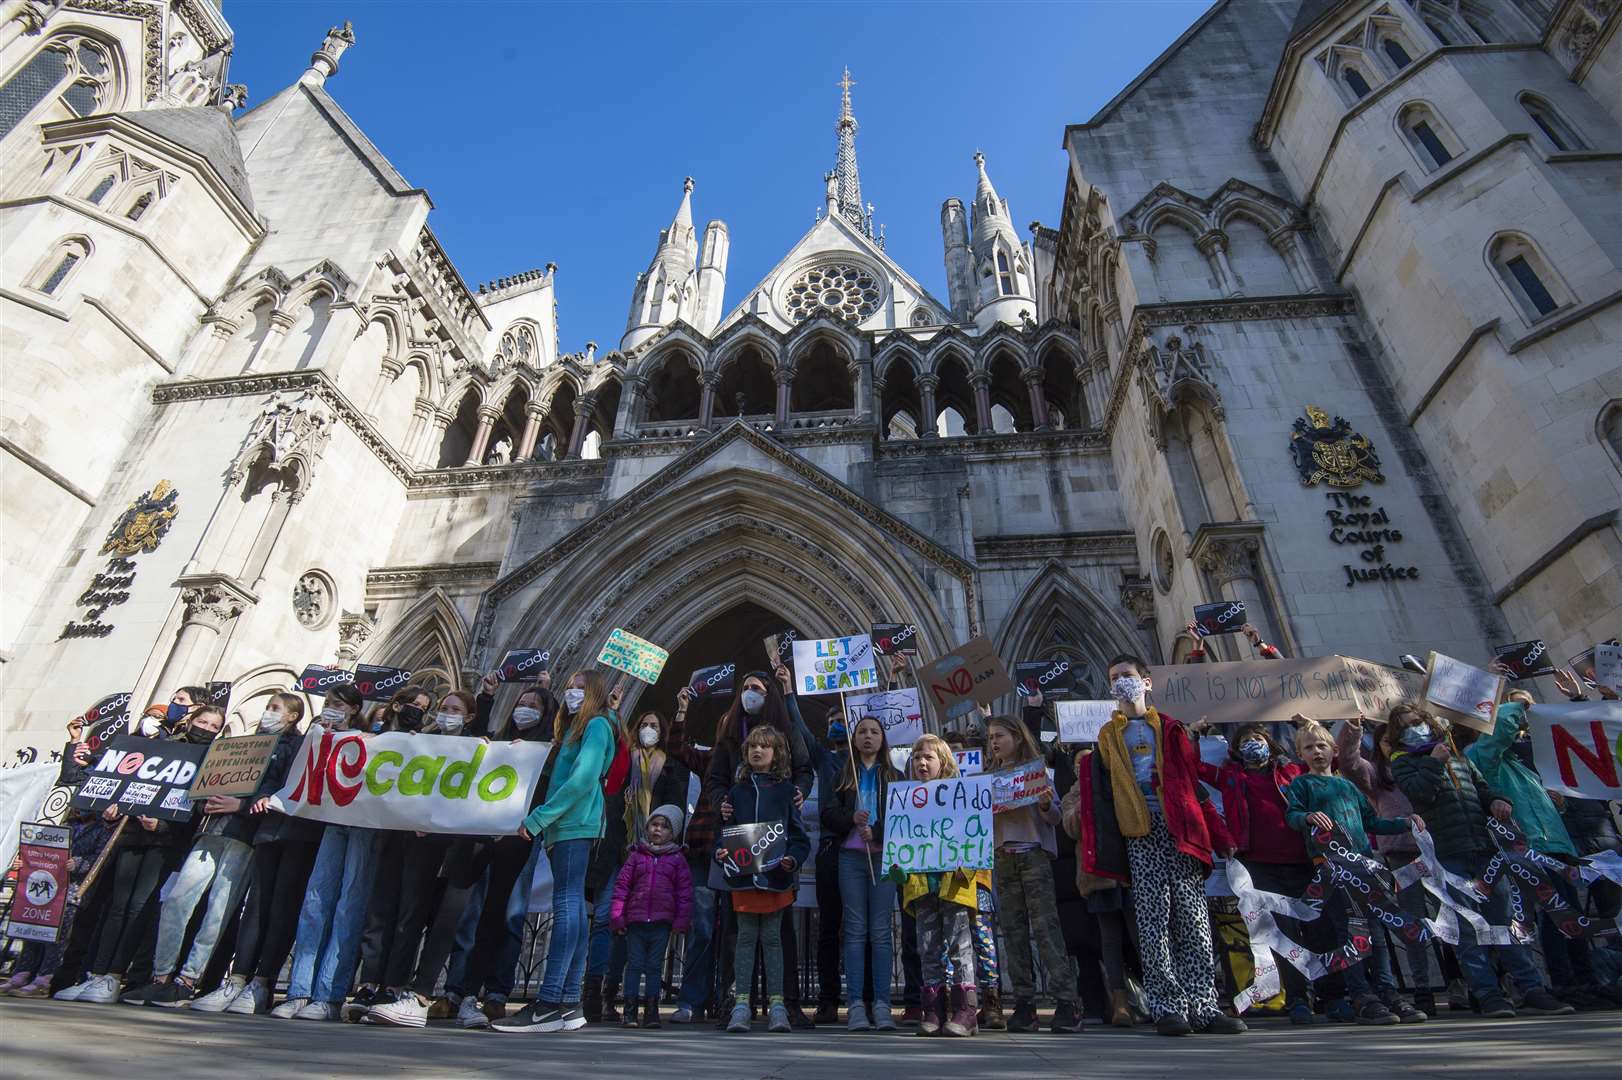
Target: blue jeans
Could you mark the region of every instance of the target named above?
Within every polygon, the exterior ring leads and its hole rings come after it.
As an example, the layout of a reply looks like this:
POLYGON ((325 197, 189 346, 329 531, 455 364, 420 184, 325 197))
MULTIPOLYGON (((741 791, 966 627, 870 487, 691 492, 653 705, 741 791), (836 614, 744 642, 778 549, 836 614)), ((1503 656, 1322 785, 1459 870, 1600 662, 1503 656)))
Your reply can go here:
MULTIPOLYGON (((1492 965, 1489 949, 1494 950, 1517 990, 1523 993, 1543 986, 1543 979, 1526 946, 1484 946, 1477 943, 1472 929, 1460 919, 1460 942, 1455 951, 1461 968, 1472 991, 1479 997, 1500 994, 1500 987, 1492 965)), ((1509 922, 1507 886, 1508 876, 1506 872, 1494 883, 1493 892, 1485 904, 1472 904, 1491 924, 1502 925, 1509 922)), ((1489 856, 1472 854, 1464 857, 1439 856, 1444 868, 1465 878, 1473 878, 1484 869, 1489 856)))
MULTIPOLYGON (((572 1003, 580 1001, 590 938, 589 912, 584 893, 585 874, 591 857, 592 839, 559 841, 547 849, 554 885, 552 909, 553 922, 544 972, 538 993, 538 1000, 549 1003, 572 1003)), ((521 909, 527 899, 527 892, 519 904, 521 909)), ((528 876, 520 876, 521 887, 528 876)))
POLYGON ((671 931, 669 922, 635 924, 627 927, 623 940, 627 951, 627 966, 625 971, 624 996, 627 1003, 639 999, 646 999, 657 1003, 660 997, 663 966, 671 931))
POLYGON ((711 998, 715 954, 714 941, 716 926, 716 891, 695 880, 693 890, 693 912, 692 925, 687 937, 682 980, 678 1003, 695 1012, 702 1008, 711 998))
POLYGON ((613 934, 610 925, 612 902, 616 883, 621 867, 616 866, 606 882, 598 889, 593 909, 587 973, 588 977, 605 976, 610 982, 618 982, 625 970, 628 953, 627 939, 613 934))
POLYGON ((287 997, 334 1003, 342 1002, 347 996, 355 970, 369 898, 373 859, 378 834, 374 830, 330 825, 325 830, 308 882, 298 921, 287 997))
POLYGON ((489 872, 487 868, 483 875, 469 891, 466 905, 459 920, 447 969, 445 987, 447 993, 465 994, 466 990, 463 984, 468 955, 474 944, 486 897, 489 880, 489 872))
POLYGON ((848 1002, 853 1004, 865 1000, 865 952, 870 947, 874 983, 871 997, 875 1006, 890 1005, 893 960, 892 915, 896 905, 895 883, 879 875, 878 854, 842 848, 838 853, 838 880, 843 911, 844 961, 848 1002))
POLYGON ((178 872, 168 900, 161 907, 157 933, 153 976, 167 979, 175 970, 188 924, 200 902, 205 906, 204 914, 180 975, 189 982, 196 982, 208 964, 227 920, 236 912, 252 868, 252 847, 241 841, 215 834, 198 836, 178 872))

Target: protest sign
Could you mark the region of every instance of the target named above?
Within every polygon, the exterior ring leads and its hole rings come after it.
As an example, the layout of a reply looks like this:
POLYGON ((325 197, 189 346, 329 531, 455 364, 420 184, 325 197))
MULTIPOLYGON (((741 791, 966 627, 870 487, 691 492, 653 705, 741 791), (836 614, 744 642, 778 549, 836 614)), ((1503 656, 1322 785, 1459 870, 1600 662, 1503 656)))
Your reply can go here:
POLYGON ((388 701, 396 693, 407 686, 412 674, 410 670, 377 665, 357 664, 354 675, 354 684, 364 701, 388 701))
POLYGON ((540 742, 485 742, 474 738, 400 732, 373 734, 331 731, 314 726, 307 734, 282 789, 272 798, 276 808, 293 816, 348 826, 451 834, 500 835, 514 832, 529 810, 529 799, 551 746, 540 742))
POLYGON ((1007 768, 989 774, 993 787, 993 812, 998 813, 1037 803, 1045 792, 1050 791, 1052 786, 1043 761, 1038 758, 1007 768))
POLYGON ((331 687, 338 685, 354 684, 355 673, 344 669, 315 664, 305 666, 299 677, 299 689, 306 693, 324 696, 331 687))
POLYGON ((846 697, 847 730, 854 735, 857 722, 870 715, 880 722, 889 746, 910 746, 925 733, 919 691, 915 688, 908 687, 890 691, 882 691, 846 697))
POLYGON ((9 866, 16 851, 21 825, 40 817, 61 813, 60 796, 52 790, 59 770, 54 763, 43 762, 0 769, 0 873, 9 866))
POLYGON ((596 661, 624 672, 645 683, 656 683, 669 656, 667 650, 618 628, 614 628, 603 647, 596 661))
POLYGON ((879 655, 897 655, 916 656, 918 652, 918 640, 917 627, 911 624, 897 623, 874 623, 871 628, 870 636, 874 646, 879 655))
POLYGON ((1533 758, 1545 788, 1565 795, 1609 801, 1622 799, 1622 703, 1601 701, 1563 704, 1535 705, 1528 710, 1527 722, 1533 745, 1533 758))
POLYGON ((1541 638, 1527 641, 1495 646, 1495 659, 1509 669, 1511 679, 1518 681, 1553 674, 1556 670, 1552 655, 1541 638))
POLYGON ((1246 608, 1243 601, 1223 601, 1194 606, 1194 620, 1196 633, 1201 637, 1239 632, 1246 621, 1246 608))
POLYGON ((754 876, 776 868, 787 854, 788 837, 786 823, 779 821, 724 827, 718 839, 718 860, 725 880, 745 887, 754 876))
POLYGON ((792 643, 793 661, 797 693, 806 696, 862 690, 876 685, 877 680, 874 654, 868 634, 828 639, 797 640, 792 643))
POLYGON ((1076 673, 1068 659, 1015 662, 1013 676, 1018 694, 1024 698, 1040 692, 1045 697, 1054 697, 1071 693, 1075 689, 1076 673))
POLYGON ((1429 655, 1422 699, 1435 707, 1447 718, 1482 731, 1492 731, 1497 706, 1503 695, 1507 680, 1503 677, 1433 651, 1429 655))
POLYGON ((506 652, 496 670, 497 681, 505 682, 533 681, 546 670, 550 660, 550 651, 541 649, 517 649, 506 652))
POLYGON ((1090 700, 1086 701, 1064 701, 1056 704, 1056 715, 1060 742, 1070 744, 1095 743, 1103 726, 1109 722, 1118 706, 1113 700, 1090 700))
POLYGON ((729 662, 724 664, 703 667, 694 671, 686 686, 694 698, 723 697, 734 693, 736 664, 729 662))
POLYGON ((983 773, 983 751, 979 749, 955 750, 954 755, 960 775, 967 776, 977 775, 983 773))
POLYGON ((1157 708, 1189 724, 1204 716, 1212 725, 1248 722, 1287 722, 1297 711, 1319 720, 1351 718, 1360 715, 1383 718, 1389 705, 1405 696, 1418 700, 1421 679, 1411 673, 1347 657, 1327 657, 1160 666, 1151 668, 1152 700, 1157 708))
POLYGON ((47 823, 23 823, 20 827, 16 884, 6 934, 18 939, 53 943, 57 938, 69 889, 70 832, 68 828, 47 823))
POLYGON ((189 787, 210 747, 206 745, 122 735, 116 737, 89 768, 83 781, 71 800, 71 805, 81 810, 100 812, 110 805, 117 805, 125 814, 186 822, 193 815, 189 787))
POLYGON ((770 666, 788 665, 792 657, 792 646, 798 634, 791 628, 769 636, 762 641, 770 666))
POLYGON ((130 692, 121 692, 107 695, 86 711, 81 718, 85 726, 83 737, 93 751, 98 750, 113 738, 129 730, 128 706, 131 696, 130 692))
POLYGON ((206 686, 206 703, 214 706, 223 710, 228 707, 232 685, 232 681, 211 681, 206 686))
POLYGON ((1618 694, 1622 694, 1622 647, 1614 644, 1598 644, 1594 650, 1594 682, 1618 694))
POLYGON ((929 662, 919 672, 920 682, 928 687, 931 702, 944 725, 973 712, 977 704, 988 703, 1014 689, 1014 684, 988 638, 981 636, 970 640, 947 654, 929 662))
POLYGON ((280 737, 279 732, 218 739, 207 745, 207 753, 191 785, 190 796, 193 800, 202 800, 212 795, 241 796, 253 794, 257 789, 280 737))
POLYGON ((898 866, 904 873, 938 872, 960 869, 992 869, 994 856, 992 779, 987 775, 980 775, 925 782, 892 782, 886 790, 882 871, 898 866))

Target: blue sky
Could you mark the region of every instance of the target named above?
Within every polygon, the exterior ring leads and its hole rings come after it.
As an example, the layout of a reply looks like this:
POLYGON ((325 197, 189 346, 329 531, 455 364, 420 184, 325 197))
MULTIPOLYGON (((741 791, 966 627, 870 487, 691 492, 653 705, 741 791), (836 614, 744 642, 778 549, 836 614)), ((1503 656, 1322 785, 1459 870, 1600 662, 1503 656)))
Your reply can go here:
POLYGON ((469 284, 557 262, 560 348, 575 352, 590 338, 607 351, 623 333, 633 284, 677 206, 683 176, 695 176, 694 219, 722 218, 729 226, 728 310, 811 225, 834 154, 841 68, 851 68, 863 193, 887 228, 889 254, 939 297, 945 293, 938 210, 946 197, 973 198, 975 149, 986 153, 989 173, 1018 223, 1057 224, 1064 184, 1063 127, 1089 118, 1198 17, 1208 0, 1080 0, 1068 3, 558 4, 464 0, 454 3, 401 0, 227 0, 223 10, 238 35, 230 79, 248 84, 250 108, 298 78, 328 27, 350 18, 358 40, 326 87, 410 182, 428 190, 436 205, 429 221, 469 284))

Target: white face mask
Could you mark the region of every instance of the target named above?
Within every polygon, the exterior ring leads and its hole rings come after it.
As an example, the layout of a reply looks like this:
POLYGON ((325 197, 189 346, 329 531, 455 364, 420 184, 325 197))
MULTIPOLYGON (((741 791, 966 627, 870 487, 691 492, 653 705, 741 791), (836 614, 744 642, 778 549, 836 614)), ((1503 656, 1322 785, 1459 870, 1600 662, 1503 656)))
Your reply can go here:
POLYGON ((1142 700, 1147 691, 1146 683, 1139 675, 1129 674, 1115 678, 1111 684, 1111 694, 1117 700, 1124 703, 1132 703, 1142 700))
POLYGON ((659 737, 659 732, 657 727, 643 727, 639 733, 639 739, 640 743, 643 748, 652 749, 657 745, 659 737))
POLYGON ((282 730, 286 722, 285 714, 268 710, 261 714, 258 724, 260 733, 272 733, 282 730))
POLYGON ((140 719, 139 730, 140 734, 145 737, 154 737, 161 730, 162 717, 144 716, 140 719))
POLYGON ((541 714, 539 710, 533 707, 521 706, 515 708, 512 713, 512 722, 518 729, 529 729, 538 724, 541 718, 541 714))
POLYGON ((346 721, 348 714, 343 708, 332 706, 324 707, 319 716, 318 721, 322 726, 330 729, 339 727, 346 721))
POLYGON ((458 735, 465 725, 467 719, 464 715, 441 711, 436 716, 436 722, 440 730, 447 735, 458 735))
POLYGON ((585 690, 578 688, 569 688, 564 691, 563 698, 567 711, 572 714, 579 711, 585 699, 585 690))

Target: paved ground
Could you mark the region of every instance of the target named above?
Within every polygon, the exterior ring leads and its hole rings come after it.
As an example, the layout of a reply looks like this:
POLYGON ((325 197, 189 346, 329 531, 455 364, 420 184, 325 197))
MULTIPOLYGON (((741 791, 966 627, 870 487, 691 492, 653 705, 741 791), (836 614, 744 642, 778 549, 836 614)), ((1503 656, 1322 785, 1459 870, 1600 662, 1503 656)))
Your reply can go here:
POLYGON ((1230 1077, 1382 1077, 1400 1072, 1412 1077, 1557 1076, 1564 1080, 1622 1076, 1622 1012, 1496 1022, 1459 1018, 1400 1028, 1315 1027, 1302 1030, 1274 1020, 1261 1021, 1248 1036, 1159 1038, 1146 1027, 1124 1032, 1092 1027, 1080 1036, 987 1034, 971 1040, 945 1040, 828 1029, 784 1035, 727 1036, 709 1029, 666 1027, 658 1032, 592 1028, 579 1033, 523 1036, 473 1032, 435 1025, 416 1031, 41 1001, 0 999, 0 1075, 21 1080, 146 1080, 244 1080, 298 1078, 577 1077, 581 1080, 734 1080, 942 1079, 1037 1080, 1052 1077, 1177 1077, 1182 1080, 1230 1077))

